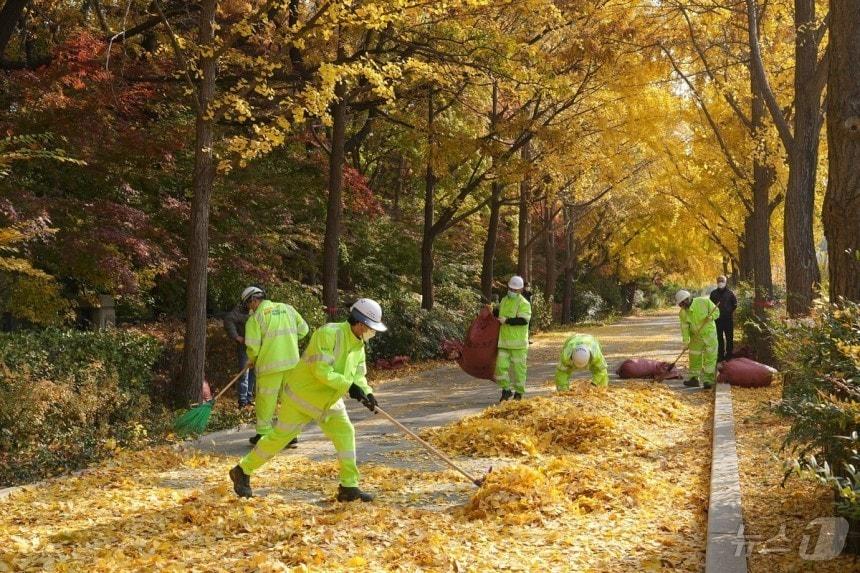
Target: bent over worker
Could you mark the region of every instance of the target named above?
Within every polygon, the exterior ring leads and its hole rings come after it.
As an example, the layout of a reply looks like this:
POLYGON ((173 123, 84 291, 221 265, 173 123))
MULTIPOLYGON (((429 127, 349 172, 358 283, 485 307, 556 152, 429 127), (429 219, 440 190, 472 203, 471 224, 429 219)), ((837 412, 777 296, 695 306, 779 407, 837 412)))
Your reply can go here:
POLYGON ((531 317, 531 304, 522 294, 524 282, 521 276, 513 276, 508 283, 508 292, 494 312, 502 324, 500 328, 495 373, 495 378, 502 390, 500 402, 510 399, 520 400, 524 394, 527 375, 527 358, 529 342, 529 324, 531 317))
POLYGON ((676 294, 676 302, 680 308, 679 316, 683 342, 689 346, 689 366, 690 378, 683 383, 688 387, 697 387, 701 384, 706 389, 714 387, 718 348, 715 321, 719 316, 719 308, 707 297, 693 297, 687 290, 679 290, 676 294))
POLYGON ((276 303, 266 299, 266 295, 260 288, 252 286, 245 289, 242 295, 243 302, 247 305, 251 313, 245 327, 245 342, 248 359, 248 366, 254 368, 257 378, 256 419, 256 434, 249 441, 255 445, 261 438, 272 431, 272 422, 280 392, 287 373, 299 363, 298 340, 305 337, 309 330, 307 323, 293 307, 284 303, 276 303))
POLYGON ((569 377, 576 370, 589 369, 592 374, 592 385, 602 387, 608 387, 608 375, 607 364, 603 355, 598 341, 594 336, 585 334, 574 334, 564 343, 555 375, 556 387, 558 391, 564 391, 569 389, 569 377))
POLYGON ((366 380, 365 344, 378 332, 388 330, 382 322, 382 310, 378 303, 370 299, 360 299, 352 305, 347 322, 326 324, 314 333, 297 367, 289 373, 286 385, 282 393, 277 422, 273 431, 262 438, 253 450, 249 453, 229 472, 236 494, 242 497, 251 497, 250 476, 296 437, 309 422, 316 421, 324 433, 334 443, 340 468, 340 482, 337 501, 371 501, 373 496, 359 489, 359 474, 356 463, 355 433, 342 398, 347 394, 374 412, 377 402, 366 380))

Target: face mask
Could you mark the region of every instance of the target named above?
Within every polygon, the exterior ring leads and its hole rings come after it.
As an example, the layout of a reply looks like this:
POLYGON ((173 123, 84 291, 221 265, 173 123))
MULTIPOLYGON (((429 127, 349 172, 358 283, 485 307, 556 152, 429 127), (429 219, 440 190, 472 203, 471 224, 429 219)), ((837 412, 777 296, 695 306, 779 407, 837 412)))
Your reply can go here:
POLYGON ((518 293, 514 291, 509 290, 507 296, 508 296, 512 298, 516 297, 518 293))
POLYGON ((722 289, 726 287, 726 283, 724 283, 720 282, 722 283, 717 283, 717 287, 720 289, 722 289))
POLYGON ((376 335, 376 331, 372 330, 366 330, 366 331, 362 333, 361 337, 364 342, 368 342, 370 340, 376 335))

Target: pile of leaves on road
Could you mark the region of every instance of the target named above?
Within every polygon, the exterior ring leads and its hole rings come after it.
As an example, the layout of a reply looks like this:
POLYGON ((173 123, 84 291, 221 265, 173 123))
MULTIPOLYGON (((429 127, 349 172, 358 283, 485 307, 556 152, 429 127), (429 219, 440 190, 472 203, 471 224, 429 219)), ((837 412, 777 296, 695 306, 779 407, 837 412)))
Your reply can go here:
MULTIPOLYGON (((628 571, 670 567, 675 570, 700 571, 703 566, 709 467, 709 400, 703 393, 678 396, 649 384, 600 391, 577 387, 569 393, 490 408, 476 420, 525 428, 534 452, 514 450, 503 458, 492 460, 495 467, 479 490, 453 472, 422 472, 417 461, 391 459, 402 468, 362 464, 362 486, 378 495, 372 504, 341 504, 333 501, 337 480, 336 462, 314 462, 297 453, 276 457, 251 479, 257 496, 249 500, 236 499, 226 473, 237 460, 165 447, 139 452, 125 452, 86 473, 27 488, 1 501, 0 534, 0 570, 89 571, 411 571, 566 570, 628 571), (598 423, 561 427, 574 413, 598 423)), ((460 456, 459 462, 486 468, 491 460, 460 456)), ((469 421, 440 430, 439 435, 468 427, 469 421)), ((480 441, 468 446, 480 452, 480 441)))
POLYGON ((572 390, 552 397, 541 397, 520 401, 507 401, 447 427, 426 431, 425 435, 435 444, 453 453, 484 456, 517 456, 546 454, 585 453, 595 450, 605 450, 609 447, 641 450, 649 446, 648 435, 658 428, 675 428, 680 421, 694 422, 697 413, 689 410, 676 393, 662 386, 635 383, 609 391, 591 386, 579 381, 572 390))

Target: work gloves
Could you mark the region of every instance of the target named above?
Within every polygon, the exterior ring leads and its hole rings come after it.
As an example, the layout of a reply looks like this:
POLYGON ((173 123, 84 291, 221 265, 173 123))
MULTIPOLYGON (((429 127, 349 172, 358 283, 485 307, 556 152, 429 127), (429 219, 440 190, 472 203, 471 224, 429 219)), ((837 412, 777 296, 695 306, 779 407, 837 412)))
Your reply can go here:
POLYGON ((348 391, 350 397, 358 401, 362 401, 366 399, 366 396, 362 388, 354 383, 352 383, 348 391))
POLYGON ((362 404, 366 407, 372 412, 375 412, 375 409, 378 404, 373 394, 366 394, 366 399, 362 400, 362 404))
POLYGON ((354 399, 360 402, 372 412, 374 412, 375 408, 378 404, 373 394, 365 394, 361 387, 360 387, 354 383, 349 387, 349 396, 354 399))

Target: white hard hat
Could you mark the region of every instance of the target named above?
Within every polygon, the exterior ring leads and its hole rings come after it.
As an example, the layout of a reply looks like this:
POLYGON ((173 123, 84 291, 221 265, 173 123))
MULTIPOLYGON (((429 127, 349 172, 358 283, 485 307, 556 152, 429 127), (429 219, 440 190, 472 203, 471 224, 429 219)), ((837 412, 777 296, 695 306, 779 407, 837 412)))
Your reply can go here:
POLYGON ((508 282, 508 287, 515 290, 524 289, 524 282, 523 278, 515 274, 508 282))
POLYGON ((249 286, 242 291, 241 297, 241 301, 246 304, 251 298, 256 297, 265 297, 265 294, 263 290, 255 286, 249 286))
POLYGON ((382 322, 382 311, 381 307, 376 301, 366 298, 360 298, 350 308, 350 314, 356 320, 366 325, 372 329, 379 332, 383 332, 387 331, 387 327, 382 322))
POLYGON ((677 306, 688 299, 692 296, 690 292, 686 290, 681 289, 676 293, 675 298, 675 302, 677 306))
POLYGON ((591 352, 587 347, 583 346, 577 346, 574 351, 572 355, 572 361, 574 365, 578 368, 585 368, 589 364, 591 357, 591 352))

